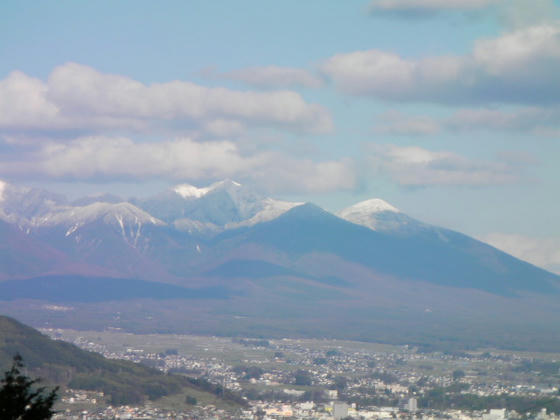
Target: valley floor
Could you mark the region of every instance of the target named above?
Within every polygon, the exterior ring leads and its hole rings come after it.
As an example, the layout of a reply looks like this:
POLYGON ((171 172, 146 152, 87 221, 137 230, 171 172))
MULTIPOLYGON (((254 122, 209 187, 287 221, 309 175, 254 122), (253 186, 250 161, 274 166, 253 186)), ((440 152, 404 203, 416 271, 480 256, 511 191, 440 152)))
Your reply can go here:
POLYGON ((462 352, 425 352, 420 348, 406 345, 400 346, 339 340, 230 338, 169 334, 133 334, 115 331, 80 331, 61 329, 42 329, 53 338, 72 342, 83 348, 100 353, 109 358, 125 359, 153 366, 165 371, 201 378, 243 396, 250 404, 244 409, 225 406, 216 401, 200 400, 200 395, 179 395, 158 400, 141 407, 109 407, 99 395, 70 390, 63 400, 61 418, 70 418, 74 413, 87 411, 87 418, 106 418, 111 415, 120 418, 244 418, 267 418, 322 419, 341 418, 340 413, 356 418, 441 418, 494 420, 521 418, 555 419, 560 410, 560 354, 501 351, 490 349, 462 352))

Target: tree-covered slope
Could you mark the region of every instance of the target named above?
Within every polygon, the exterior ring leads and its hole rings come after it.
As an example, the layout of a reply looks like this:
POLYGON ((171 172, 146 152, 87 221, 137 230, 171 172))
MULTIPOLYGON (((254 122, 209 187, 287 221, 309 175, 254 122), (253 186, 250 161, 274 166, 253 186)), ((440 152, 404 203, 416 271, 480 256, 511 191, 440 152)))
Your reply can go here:
POLYGON ((113 404, 138 403, 146 399, 153 399, 191 389, 204 390, 193 384, 191 379, 182 376, 165 374, 155 369, 128 361, 107 359, 98 354, 82 350, 72 344, 51 339, 34 329, 8 317, 0 316, 0 369, 4 371, 8 369, 15 354, 21 354, 25 364, 31 374, 42 377, 49 382, 80 389, 103 391, 113 404))

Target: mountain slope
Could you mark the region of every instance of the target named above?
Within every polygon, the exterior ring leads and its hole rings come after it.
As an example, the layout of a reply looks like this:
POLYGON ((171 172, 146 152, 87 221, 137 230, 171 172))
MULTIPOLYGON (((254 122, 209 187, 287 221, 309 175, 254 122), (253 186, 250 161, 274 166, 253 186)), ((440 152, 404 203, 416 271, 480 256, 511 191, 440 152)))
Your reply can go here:
POLYGON ((98 354, 84 351, 71 344, 50 339, 37 331, 8 317, 0 316, 0 366, 4 371, 9 365, 13 356, 17 353, 21 354, 26 365, 33 374, 38 374, 52 382, 77 388, 101 390, 110 396, 112 402, 120 404, 141 402, 144 398, 156 398, 160 396, 178 392, 189 385, 187 380, 179 377, 167 376, 157 370, 129 362, 106 359, 98 354))
POLYGON ((510 295, 523 291, 541 293, 559 293, 559 277, 508 255, 490 246, 453 231, 441 229, 407 237, 379 232, 343 220, 313 205, 308 204, 293 209, 275 220, 261 224, 247 230, 221 236, 235 243, 252 242, 275 248, 289 255, 294 256, 316 252, 332 254, 349 261, 361 264, 377 272, 414 281, 423 281, 446 286, 477 289, 499 294, 510 295))
POLYGON ((77 262, 60 250, 27 234, 18 227, 0 220, 0 280, 29 277, 44 274, 51 274, 70 271, 77 273, 103 273, 103 268, 92 266, 77 262))

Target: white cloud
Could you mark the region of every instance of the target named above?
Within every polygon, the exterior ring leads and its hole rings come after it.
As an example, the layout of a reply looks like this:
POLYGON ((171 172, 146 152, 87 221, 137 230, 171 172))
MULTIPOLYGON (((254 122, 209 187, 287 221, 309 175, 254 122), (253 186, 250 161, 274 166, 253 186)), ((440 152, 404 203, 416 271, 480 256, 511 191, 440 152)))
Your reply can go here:
POLYGON ((317 161, 295 158, 279 152, 257 152, 246 155, 232 141, 197 142, 187 138, 152 143, 139 143, 125 137, 109 137, 99 136, 79 138, 66 143, 46 143, 35 154, 20 161, 4 162, 0 167, 0 175, 28 176, 83 180, 100 180, 147 179, 162 178, 176 180, 202 180, 227 178, 248 179, 258 185, 271 191, 308 192, 322 192, 354 189, 356 181, 353 160, 317 161))
POLYGON ((498 233, 491 233, 479 238, 479 239, 518 258, 560 274, 560 238, 550 237, 532 237, 523 235, 498 233))
POLYGON ((373 14, 390 14, 405 17, 422 17, 445 11, 451 11, 460 12, 480 10, 505 1, 503 0, 373 0, 370 4, 369 11, 373 14))
MULTIPOLYGON (((472 57, 478 66, 489 74, 504 77, 513 77, 521 75, 530 76, 536 71, 531 67, 552 64, 558 65, 560 61, 560 25, 543 25, 531 27, 509 33, 495 39, 480 40, 475 43, 472 57)), ((549 69, 554 75, 558 75, 557 70, 549 69)))
POLYGON ((52 177, 69 177, 83 179, 98 177, 119 177, 142 178, 148 177, 195 178, 229 177, 241 169, 249 170, 258 162, 253 159, 241 156, 234 143, 223 141, 198 143, 190 139, 182 139, 152 143, 136 143, 125 137, 87 137, 78 139, 66 144, 54 143, 48 144, 40 151, 38 164, 41 171, 52 177))
POLYGON ((292 130, 323 133, 332 130, 332 121, 329 112, 322 106, 308 103, 296 92, 286 90, 270 92, 238 91, 222 88, 210 88, 184 81, 176 81, 146 85, 124 76, 101 73, 90 67, 74 63, 69 63, 54 69, 46 82, 29 77, 20 72, 14 72, 0 82, 0 128, 12 130, 48 129, 91 129, 120 128, 143 129, 154 124, 185 122, 223 131, 226 120, 230 128, 245 125, 279 127, 292 130))
POLYGON ((360 51, 335 55, 324 62, 321 68, 340 90, 355 95, 369 96, 385 100, 451 103, 521 103, 547 104, 560 103, 560 22, 517 30, 494 39, 479 40, 475 44, 472 53, 464 56, 443 56, 415 59, 408 59, 393 53, 377 50, 360 51))
POLYGON ((37 127, 48 126, 51 120, 58 118, 59 110, 55 104, 49 102, 46 97, 47 87, 41 80, 30 77, 19 71, 14 71, 8 75, 5 79, 0 80, 0 127, 15 128, 24 125, 33 128, 37 127))
POLYGON ((246 128, 245 125, 238 121, 234 120, 218 119, 208 121, 208 122, 204 124, 204 130, 213 135, 221 137, 226 137, 241 134, 245 131, 246 128))
POLYGON ((218 75, 221 78, 239 81, 256 87, 267 88, 295 88, 299 87, 316 88, 323 86, 323 81, 318 77, 306 70, 297 68, 273 66, 267 66, 265 67, 253 67, 236 70, 218 75))
POLYGON ((417 146, 403 147, 392 145, 373 145, 371 149, 370 163, 374 169, 381 173, 386 174, 395 182, 402 186, 412 187, 454 185, 481 186, 512 183, 519 180, 519 166, 503 161, 479 161, 467 158, 451 152, 443 151, 431 151, 417 146))

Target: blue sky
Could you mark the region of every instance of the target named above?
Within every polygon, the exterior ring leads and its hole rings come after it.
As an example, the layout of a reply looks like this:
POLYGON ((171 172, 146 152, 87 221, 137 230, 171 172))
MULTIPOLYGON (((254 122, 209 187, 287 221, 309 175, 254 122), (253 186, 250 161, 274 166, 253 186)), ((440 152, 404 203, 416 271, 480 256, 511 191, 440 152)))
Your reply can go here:
POLYGON ((416 218, 471 234, 537 264, 560 270, 560 199, 560 105, 560 2, 552 0, 393 0, 348 1, 302 0, 275 2, 249 1, 109 1, 79 2, 71 1, 3 2, 0 6, 0 178, 13 183, 46 187, 73 195, 107 191, 128 195, 146 195, 180 182, 202 185, 226 177, 245 182, 273 196, 314 202, 335 211, 367 198, 381 197, 416 218))

